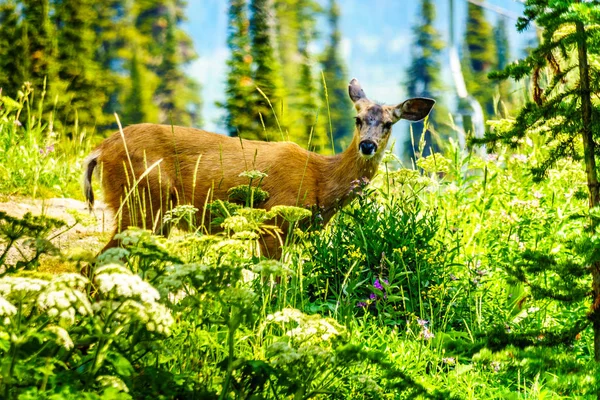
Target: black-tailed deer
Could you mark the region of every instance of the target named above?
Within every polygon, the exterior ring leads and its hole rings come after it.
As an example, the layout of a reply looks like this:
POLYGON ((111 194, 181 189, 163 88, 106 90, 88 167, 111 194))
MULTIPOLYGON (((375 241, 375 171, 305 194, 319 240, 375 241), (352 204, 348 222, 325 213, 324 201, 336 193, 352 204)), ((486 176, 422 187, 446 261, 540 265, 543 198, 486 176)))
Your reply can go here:
MULTIPOLYGON (((377 104, 368 99, 357 80, 353 79, 349 85, 349 95, 357 111, 355 128, 352 143, 343 153, 332 156, 324 156, 306 150, 291 142, 268 142, 245 140, 185 127, 150 124, 132 125, 114 134, 97 147, 86 159, 84 167, 84 192, 91 206, 94 201, 91 180, 94 169, 100 166, 105 201, 118 220, 115 233, 132 225, 149 228, 161 227, 163 214, 177 205, 191 204, 198 208, 198 220, 202 217, 207 200, 228 199, 228 189, 248 183, 248 179, 239 175, 246 170, 260 170, 268 175, 262 182, 261 188, 269 193, 269 198, 255 206, 268 209, 276 205, 306 206, 320 210, 325 223, 329 221, 336 209, 350 201, 353 195, 351 188, 353 182, 360 179, 370 180, 376 172, 391 133, 392 125, 401 119, 419 121, 428 115, 436 101, 423 98, 414 98, 393 106, 377 104), (138 193, 136 204, 122 205, 124 199, 129 197, 134 186, 138 193)), ((273 256, 278 254, 280 243, 275 237, 265 236, 263 240, 263 248, 267 254, 273 256)), ((104 249, 118 245, 114 236, 104 249)))

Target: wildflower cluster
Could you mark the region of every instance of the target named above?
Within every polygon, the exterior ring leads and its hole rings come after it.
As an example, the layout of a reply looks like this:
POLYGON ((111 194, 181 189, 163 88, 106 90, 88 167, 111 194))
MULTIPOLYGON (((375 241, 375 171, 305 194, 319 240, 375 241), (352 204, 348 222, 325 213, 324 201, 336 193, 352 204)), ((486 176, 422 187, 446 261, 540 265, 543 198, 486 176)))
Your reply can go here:
POLYGON ((198 211, 198 209, 191 205, 178 205, 172 209, 167 211, 163 217, 163 223, 168 224, 166 223, 177 224, 182 220, 186 220, 190 221, 198 211))
POLYGON ((331 346, 334 341, 343 337, 345 332, 343 327, 334 320, 329 318, 322 318, 317 315, 307 315, 296 309, 287 308, 281 311, 267 316, 265 324, 277 324, 286 332, 284 338, 271 344, 267 348, 267 355, 274 366, 282 366, 306 368, 311 364, 318 365, 324 363, 331 366, 337 358, 331 346))
POLYGON ((312 215, 311 211, 303 208, 291 206, 285 206, 280 205, 274 206, 271 210, 271 212, 275 213, 280 216, 285 220, 290 223, 294 223, 306 218, 308 218, 312 215))
POLYGON ((423 169, 426 173, 447 173, 451 170, 452 166, 452 161, 445 157, 439 153, 434 153, 434 154, 421 158, 417 160, 417 166, 423 169))
POLYGON ((98 290, 103 299, 94 304, 94 309, 101 313, 111 314, 114 320, 126 323, 132 320, 137 320, 145 324, 148 331, 155 331, 166 336, 170 335, 170 329, 174 321, 169 310, 163 305, 157 302, 160 297, 159 293, 156 289, 126 268, 117 264, 109 264, 97 269, 95 279, 98 290))
POLYGON ((83 316, 92 314, 92 307, 84 290, 89 281, 81 275, 73 273, 67 273, 58 276, 51 281, 37 299, 37 304, 40 310, 45 310, 49 317, 58 317, 61 326, 68 326, 75 323, 76 313, 83 316))
POLYGON ((266 323, 279 323, 286 330, 285 335, 289 337, 294 341, 300 343, 312 343, 327 342, 344 334, 344 330, 342 326, 334 320, 330 318, 322 318, 318 315, 307 315, 296 309, 291 308, 287 308, 283 310, 267 316, 266 323), (296 325, 291 330, 289 324, 296 325))
POLYGON ((22 303, 30 303, 37 298, 39 294, 49 283, 48 281, 39 279, 31 278, 6 276, 0 279, 0 295, 5 297, 6 299, 14 304, 22 303))
POLYGON ((373 283, 373 287, 378 290, 375 292, 370 292, 368 301, 361 301, 356 304, 356 307, 363 308, 367 307, 370 304, 377 301, 380 297, 380 293, 382 293, 384 299, 387 298, 387 294, 385 293, 385 289, 381 282, 382 282, 386 285, 390 285, 387 279, 382 279, 380 282, 379 278, 376 278, 373 283))

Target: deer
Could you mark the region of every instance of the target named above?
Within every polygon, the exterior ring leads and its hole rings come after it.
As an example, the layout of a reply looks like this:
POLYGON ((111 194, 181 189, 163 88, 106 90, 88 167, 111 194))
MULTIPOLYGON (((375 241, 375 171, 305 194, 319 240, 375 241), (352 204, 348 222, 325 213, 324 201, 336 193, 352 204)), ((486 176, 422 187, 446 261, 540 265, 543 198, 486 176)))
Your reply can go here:
MULTIPOLYGON (((228 200, 228 188, 249 183, 247 178, 240 176, 250 166, 267 174, 260 187, 270 194, 267 199, 253 206, 270 210, 274 205, 303 206, 319 211, 323 225, 327 224, 339 208, 348 204, 356 194, 350 189, 356 181, 370 182, 377 171, 395 123, 400 120, 419 121, 428 116, 436 102, 431 98, 412 98, 396 105, 379 104, 368 99, 358 80, 352 78, 348 87, 348 93, 356 111, 355 126, 351 143, 344 152, 328 156, 309 151, 292 142, 271 142, 242 139, 188 127, 142 123, 128 126, 109 137, 90 153, 84 162, 83 184, 84 194, 90 208, 94 205, 92 178, 95 169, 100 166, 101 184, 106 205, 120 221, 120 227, 153 227, 157 233, 162 226, 159 222, 166 212, 178 205, 191 204, 197 209, 197 218, 207 217, 204 211, 208 200, 228 200), (123 201, 135 181, 140 194, 140 207, 135 208, 123 206, 123 201)), ((263 235, 261 245, 264 254, 272 258, 279 258, 282 242, 273 236, 263 235)), ((102 251, 120 245, 115 236, 120 231, 118 222, 111 238, 102 251)))

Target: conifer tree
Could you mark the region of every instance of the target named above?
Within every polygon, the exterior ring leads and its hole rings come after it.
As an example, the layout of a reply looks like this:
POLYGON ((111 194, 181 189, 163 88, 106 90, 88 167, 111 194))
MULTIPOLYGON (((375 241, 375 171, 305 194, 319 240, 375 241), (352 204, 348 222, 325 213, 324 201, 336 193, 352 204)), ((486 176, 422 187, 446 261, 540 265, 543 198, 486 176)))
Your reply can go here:
POLYGON ((17 3, 12 0, 8 0, 0 5, 0 87, 3 91, 3 95, 7 96, 16 97, 19 89, 25 81, 25 75, 23 53, 23 40, 21 27, 19 21, 19 14, 17 10, 17 3))
MULTIPOLYGON (((319 135, 321 130, 315 125, 315 117, 318 105, 318 93, 312 64, 314 59, 309 50, 309 46, 316 38, 316 17, 322 8, 313 0, 275 0, 277 27, 277 40, 285 93, 283 108, 283 120, 289 131, 290 140, 307 145, 311 129, 317 129, 313 133, 313 138, 319 135)), ((319 140, 312 140, 314 144, 319 140)))
POLYGON ((331 32, 323 57, 322 64, 323 71, 327 88, 330 114, 331 114, 330 122, 332 129, 331 133, 335 146, 336 152, 344 148, 351 138, 353 126, 354 113, 347 94, 349 81, 345 66, 339 53, 341 46, 341 34, 339 26, 340 13, 340 9, 336 0, 330 0, 328 16, 331 32))
POLYGON ((130 63, 127 43, 138 42, 137 33, 131 21, 131 3, 127 0, 107 0, 100 2, 96 2, 94 6, 98 17, 93 23, 93 28, 97 36, 97 46, 95 56, 100 68, 98 79, 104 80, 104 95, 106 100, 103 106, 103 112, 106 116, 104 123, 99 123, 99 128, 113 130, 117 128, 116 121, 113 116, 114 112, 122 117, 123 105, 130 81, 127 67, 130 63))
POLYGON ((92 24, 98 17, 93 6, 95 1, 89 0, 56 0, 54 9, 53 18, 58 43, 55 60, 59 81, 54 83, 53 93, 58 95, 57 111, 61 117, 58 121, 66 126, 68 130, 75 126, 75 121, 80 125, 93 126, 103 118, 102 108, 106 100, 105 94, 107 90, 103 86, 105 82, 98 78, 101 69, 96 57, 98 44, 92 24))
MULTIPOLYGON (((510 51, 506 17, 499 17, 494 28, 494 39, 496 51, 496 63, 494 67, 497 70, 504 70, 510 61, 510 51)), ((510 111, 513 107, 513 102, 511 94, 511 87, 508 81, 497 83, 500 106, 498 112, 504 116, 506 115, 505 111, 510 111)))
POLYGON ((324 146, 325 148, 326 138, 325 132, 321 128, 324 124, 318 125, 318 108, 317 87, 313 73, 312 62, 312 57, 309 50, 309 46, 314 38, 315 21, 314 14, 310 14, 306 7, 305 3, 298 14, 300 22, 298 38, 298 50, 300 57, 300 76, 297 84, 298 88, 297 94, 299 110, 301 114, 301 126, 304 131, 300 142, 307 145, 311 140, 311 147, 321 151, 324 146))
POLYGON ((496 53, 494 47, 493 29, 490 23, 486 19, 483 7, 469 2, 466 26, 466 64, 467 66, 465 75, 468 91, 480 102, 487 120, 494 112, 494 103, 493 99, 495 91, 495 85, 487 78, 487 74, 495 68, 496 64, 496 53))
MULTIPOLYGON (((435 5, 432 0, 421 0, 420 20, 413 29, 412 61, 407 71, 407 79, 406 86, 409 97, 422 97, 433 98, 437 100, 436 106, 429 118, 429 126, 434 128, 441 138, 448 135, 448 124, 443 121, 448 118, 448 112, 441 102, 443 89, 439 74, 441 70, 440 57, 444 44, 434 26, 435 16, 435 5)), ((414 138, 414 148, 412 138, 408 138, 407 142, 408 156, 412 157, 419 145, 424 129, 424 122, 418 122, 411 125, 414 138)), ((439 145, 433 136, 431 131, 426 131, 424 152, 428 154, 431 150, 438 151, 439 145)))
POLYGON ((260 131, 260 121, 249 113, 249 101, 254 91, 254 84, 251 74, 252 57, 250 53, 249 22, 247 15, 247 5, 246 0, 230 0, 229 9, 228 37, 227 41, 230 52, 230 56, 227 62, 228 69, 226 81, 226 102, 218 105, 226 110, 225 125, 230 136, 238 136, 238 132, 244 137, 257 137, 252 133, 260 131))
POLYGON ((281 68, 278 57, 276 42, 274 38, 274 10, 272 0, 251 0, 250 5, 251 16, 249 27, 251 42, 251 54, 254 63, 252 73, 254 86, 258 87, 251 97, 251 108, 252 116, 258 120, 263 120, 266 132, 260 131, 251 132, 253 138, 268 139, 272 140, 280 138, 285 129, 280 126, 281 122, 280 113, 284 96, 281 68))
POLYGON ((191 39, 179 26, 184 20, 185 1, 163 0, 146 4, 140 1, 141 8, 137 20, 137 25, 142 33, 146 38, 144 47, 148 55, 146 59, 146 68, 156 76, 158 84, 154 91, 153 100, 158 109, 158 123, 185 125, 195 125, 201 122, 199 118, 200 101, 198 84, 185 74, 184 69, 185 65, 197 58, 191 39))
MULTIPOLYGON (((562 158, 582 159, 586 174, 590 209, 600 206, 600 188, 597 169, 600 134, 600 105, 593 99, 600 97, 600 76, 591 62, 600 56, 600 45, 597 28, 600 24, 600 5, 598 1, 582 2, 574 0, 527 0, 523 16, 516 25, 521 32, 534 23, 543 30, 542 41, 526 58, 511 64, 502 72, 489 74, 491 78, 502 79, 513 78, 517 80, 532 76, 533 98, 520 111, 515 121, 497 127, 475 143, 485 142, 492 146, 499 143, 509 146, 518 146, 519 140, 528 135, 541 135, 546 139, 545 154, 530 171, 536 179, 543 179, 551 168, 562 158), (540 79, 542 73, 550 75, 548 82, 540 79)), ((597 248, 599 221, 596 216, 589 219, 589 235, 580 233, 574 242, 566 244, 572 252, 568 258, 560 258, 552 252, 544 253, 539 250, 530 250, 523 253, 523 262, 506 267, 511 280, 520 282, 528 288, 533 299, 549 303, 558 303, 565 307, 571 305, 573 311, 568 321, 562 321, 550 332, 532 332, 520 342, 527 344, 554 344, 558 342, 569 343, 591 322, 594 333, 594 355, 596 361, 600 361, 600 259, 597 248)))
POLYGON ((149 113, 147 105, 150 95, 142 83, 144 71, 139 61, 138 60, 137 51, 133 49, 133 55, 131 60, 130 73, 131 87, 126 99, 124 109, 124 122, 130 124, 145 122, 149 120, 149 113))
POLYGON ((50 18, 50 4, 49 0, 22 0, 22 8, 21 13, 22 17, 23 47, 24 55, 23 59, 24 65, 19 68, 23 69, 25 79, 32 83, 34 89, 40 94, 46 81, 46 88, 51 88, 58 83, 55 68, 56 64, 55 59, 56 55, 55 30, 50 18))

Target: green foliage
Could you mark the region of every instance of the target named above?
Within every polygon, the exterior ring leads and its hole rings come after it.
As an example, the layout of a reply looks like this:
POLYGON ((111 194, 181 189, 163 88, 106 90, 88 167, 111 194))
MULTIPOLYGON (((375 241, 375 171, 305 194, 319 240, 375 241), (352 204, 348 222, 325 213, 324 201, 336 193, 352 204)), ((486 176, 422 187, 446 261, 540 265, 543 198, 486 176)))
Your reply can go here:
POLYGON ((20 270, 34 270, 39 264, 40 257, 44 254, 56 254, 59 250, 47 239, 52 230, 63 227, 65 224, 61 221, 50 218, 39 216, 33 216, 29 213, 25 214, 23 218, 15 218, 10 216, 4 212, 0 211, 0 241, 3 249, 0 255, 0 265, 4 266, 0 273, 0 277, 13 273, 20 270), (18 250, 23 259, 19 260, 13 264, 8 260, 9 251, 18 250), (20 245, 24 245, 28 250, 24 252, 20 249, 20 245))
MULTIPOLYGON (((312 212, 299 208, 278 206, 269 211, 215 201, 207 212, 225 232, 210 236, 194 219, 197 209, 182 204, 167 215, 164 223, 192 225, 191 231, 164 238, 136 229, 118 235, 124 247, 107 250, 89 270, 89 280, 74 273, 49 276, 30 271, 15 274, 15 263, 4 264, 6 275, 0 279, 0 358, 3 370, 0 390, 4 398, 40 398, 54 396, 141 398, 255 397, 270 398, 474 398, 502 399, 529 396, 590 396, 598 387, 590 347, 585 289, 590 279, 584 267, 594 255, 596 239, 577 216, 585 213, 583 175, 576 163, 567 159, 550 171, 548 181, 534 182, 527 168, 543 151, 540 137, 520 142, 516 153, 505 151, 483 160, 460 151, 454 143, 445 156, 437 153, 418 160, 419 172, 393 168, 393 157, 387 156, 381 172, 368 187, 363 180, 352 184, 358 198, 340 212, 323 231, 298 231, 312 212), (280 235, 284 248, 280 261, 258 258, 259 235, 280 235), (564 271, 578 272, 578 278, 556 289, 555 284, 564 271), (281 217, 289 226, 284 233, 269 225, 281 217), (551 289, 555 299, 544 296, 551 289), (570 301, 558 298, 570 294, 570 301)), ((22 220, 3 215, 0 227, 4 239, 27 236, 46 239, 54 233, 55 223, 29 216, 22 220)), ((265 176, 260 171, 246 171, 246 192, 265 176)), ((24 261, 23 268, 35 270, 35 263, 24 261)))
POLYGON ((78 136, 74 137, 66 132, 55 128, 53 119, 45 119, 43 111, 43 99, 35 99, 31 85, 23 86, 16 101, 6 96, 0 96, 0 191, 5 194, 49 197, 50 196, 62 196, 81 197, 80 181, 82 160, 91 150, 91 140, 85 129, 79 131, 78 136))

